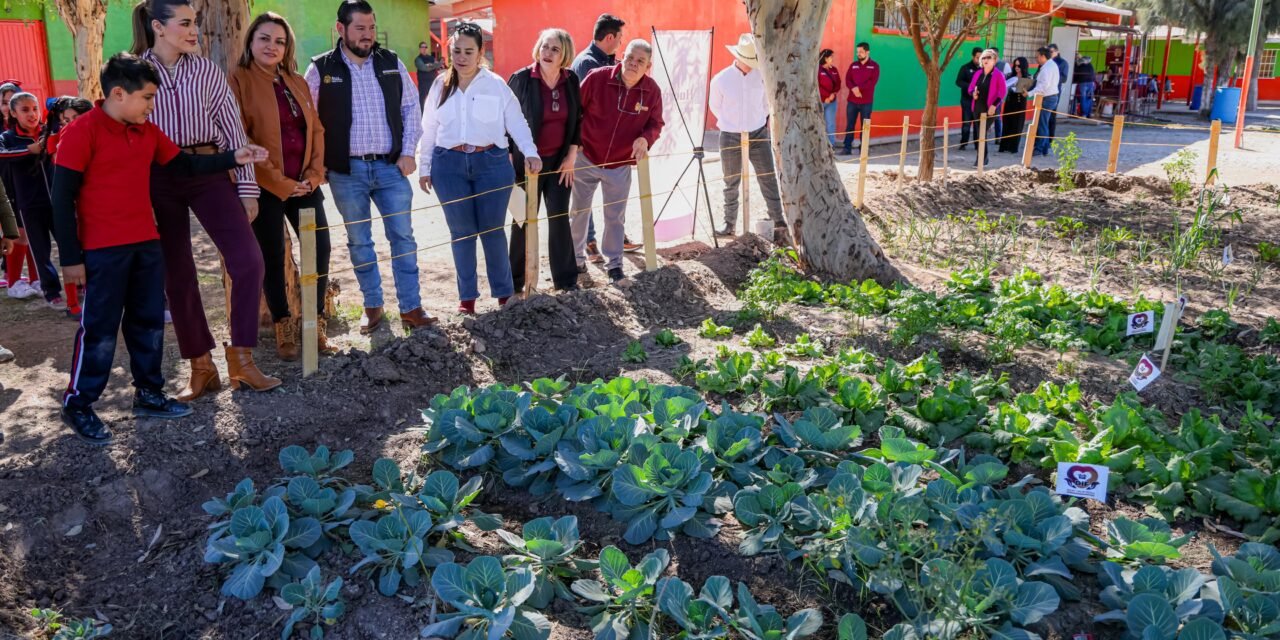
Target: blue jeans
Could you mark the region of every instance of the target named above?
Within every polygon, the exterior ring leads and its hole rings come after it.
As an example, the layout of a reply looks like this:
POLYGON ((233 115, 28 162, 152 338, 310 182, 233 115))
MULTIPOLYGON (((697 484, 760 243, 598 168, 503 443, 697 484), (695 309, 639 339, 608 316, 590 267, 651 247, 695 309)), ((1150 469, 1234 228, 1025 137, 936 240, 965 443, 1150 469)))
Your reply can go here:
MULTIPOLYGON (((847 129, 843 143, 844 150, 846 154, 851 152, 857 129, 856 123, 859 116, 865 124, 872 114, 872 103, 867 103, 863 104, 847 103, 846 109, 847 129)), ((864 130, 862 133, 862 139, 864 143, 870 143, 869 130, 864 130)))
POLYGON ((1060 96, 1058 95, 1044 97, 1041 110, 1040 117, 1037 123, 1037 136, 1034 149, 1034 153, 1047 155, 1050 149, 1052 141, 1050 134, 1050 120, 1058 105, 1060 96))
POLYGON ((1079 89, 1081 102, 1082 115, 1086 118, 1090 118, 1092 114, 1094 89, 1093 83, 1085 83, 1080 85, 1079 89))
POLYGON ((431 177, 441 203, 457 201, 443 206, 446 221, 452 237, 452 248, 460 301, 476 300, 479 296, 478 286, 476 241, 478 236, 484 251, 491 297, 500 298, 512 296, 514 289, 505 232, 508 205, 515 174, 506 149, 498 147, 470 154, 437 147, 433 153, 431 177))
POLYGON ((822 105, 829 142, 832 147, 837 147, 837 139, 836 134, 838 107, 838 99, 822 105))
POLYGON ((408 180, 394 163, 386 161, 369 162, 351 158, 349 175, 330 170, 328 177, 336 207, 346 223, 347 245, 366 308, 382 307, 384 303, 381 280, 372 234, 370 202, 377 205, 391 249, 393 275, 400 312, 405 313, 421 307, 417 246, 412 227, 412 189, 408 180))

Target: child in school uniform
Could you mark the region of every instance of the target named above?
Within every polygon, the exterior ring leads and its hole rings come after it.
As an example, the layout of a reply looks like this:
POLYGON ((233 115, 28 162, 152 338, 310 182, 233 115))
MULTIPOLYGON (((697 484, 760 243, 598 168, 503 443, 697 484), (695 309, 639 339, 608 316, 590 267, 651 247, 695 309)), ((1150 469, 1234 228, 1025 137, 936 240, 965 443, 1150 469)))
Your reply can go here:
POLYGON ((28 246, 34 257, 43 295, 51 309, 65 311, 68 307, 62 294, 62 286, 51 258, 52 212, 50 193, 52 178, 52 165, 45 151, 46 139, 42 134, 41 109, 37 98, 29 93, 17 93, 10 100, 10 110, 13 126, 0 133, 0 162, 8 166, 15 187, 19 214, 25 226, 28 246))
POLYGON ((135 392, 133 414, 140 417, 181 418, 193 410, 163 393, 164 264, 150 197, 151 165, 158 164, 193 175, 228 171, 237 166, 267 160, 267 150, 253 145, 213 155, 185 154, 149 120, 160 81, 157 70, 148 62, 130 54, 113 55, 100 74, 105 99, 98 107, 71 123, 60 133, 53 188, 54 229, 64 276, 69 283, 85 286, 80 328, 76 333, 70 381, 63 398, 62 418, 82 440, 99 445, 111 442, 113 434, 92 408, 106 386, 112 365, 117 333, 122 331, 130 356, 135 392))
MULTIPOLYGON (((5 288, 9 297, 17 299, 23 299, 39 295, 38 284, 38 274, 34 257, 27 244, 26 233, 22 219, 18 213, 17 192, 9 163, 0 162, 0 179, 3 183, 11 209, 14 213, 19 235, 8 255, 0 258, 0 262, 3 266, 3 272, 0 276, 0 288, 5 288), (23 264, 26 264, 29 278, 22 278, 23 264)), ((12 97, 22 92, 20 84, 17 80, 6 80, 0 83, 0 129, 10 129, 17 125, 12 118, 9 105, 12 97)))

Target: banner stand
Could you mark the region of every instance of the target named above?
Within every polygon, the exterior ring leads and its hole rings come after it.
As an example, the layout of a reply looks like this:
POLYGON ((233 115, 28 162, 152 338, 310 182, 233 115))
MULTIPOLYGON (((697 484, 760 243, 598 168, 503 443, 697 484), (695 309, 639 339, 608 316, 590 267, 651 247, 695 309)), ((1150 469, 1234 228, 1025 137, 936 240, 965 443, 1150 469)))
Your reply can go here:
MULTIPOLYGON (((698 129, 699 139, 695 140, 694 135, 685 116, 685 105, 681 104, 679 93, 676 89, 662 49, 662 41, 655 26, 651 28, 656 56, 661 63, 667 86, 672 89, 671 96, 692 149, 693 154, 668 193, 654 222, 655 226, 661 219, 676 192, 678 192, 685 177, 696 162, 697 166, 697 188, 705 199, 708 219, 711 226, 709 233, 715 248, 720 248, 715 232, 715 224, 704 166, 705 149, 702 143, 706 133, 706 112, 705 95, 703 96, 702 113, 702 124, 698 129)), ((714 48, 714 27, 708 31, 709 40, 707 64, 704 84, 708 92, 711 74, 710 63, 714 48)), ((695 192, 693 209, 694 227, 694 234, 696 237, 696 223, 699 212, 700 200, 695 192)), ((664 106, 668 96, 664 95, 664 106)))

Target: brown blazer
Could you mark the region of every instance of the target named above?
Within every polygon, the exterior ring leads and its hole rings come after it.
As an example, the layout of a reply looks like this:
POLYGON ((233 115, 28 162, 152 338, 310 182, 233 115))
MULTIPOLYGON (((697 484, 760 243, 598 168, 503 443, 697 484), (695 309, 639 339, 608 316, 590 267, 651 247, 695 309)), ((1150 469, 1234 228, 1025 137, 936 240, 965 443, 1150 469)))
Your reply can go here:
MULTIPOLYGON (((248 69, 236 65, 228 79, 231 90, 239 102, 245 129, 249 142, 267 148, 269 159, 255 164, 257 181, 261 188, 283 200, 289 198, 298 182, 283 174, 279 109, 273 85, 274 76, 253 63, 248 69)), ((287 88, 303 110, 307 127, 306 160, 302 177, 317 188, 325 182, 326 173, 324 165, 324 130, 312 101, 310 90, 303 77, 294 73, 283 72, 281 76, 287 88)))

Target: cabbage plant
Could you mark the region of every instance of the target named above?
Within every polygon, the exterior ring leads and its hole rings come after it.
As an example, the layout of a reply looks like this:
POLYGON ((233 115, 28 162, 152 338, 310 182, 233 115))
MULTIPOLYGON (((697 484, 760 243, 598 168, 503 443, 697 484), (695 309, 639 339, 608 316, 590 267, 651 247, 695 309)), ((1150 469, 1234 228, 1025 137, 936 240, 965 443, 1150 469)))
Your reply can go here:
POLYGON ((529 606, 539 609, 547 608, 556 597, 573 602, 573 597, 565 582, 597 567, 596 561, 575 557, 582 544, 579 536, 577 518, 573 516, 565 516, 554 520, 549 517, 538 518, 524 524, 520 537, 499 528, 497 535, 515 551, 503 556, 503 564, 509 567, 526 567, 533 573, 535 588, 528 600, 529 606))
POLYGON ((583 613, 593 616, 591 622, 596 640, 644 640, 652 637, 651 621, 659 595, 654 593, 658 580, 669 564, 670 557, 666 549, 659 548, 648 554, 633 567, 625 554, 614 546, 608 546, 601 551, 599 558, 600 580, 581 579, 574 582, 571 588, 573 592, 590 604, 580 609, 583 613))
POLYGON ((648 447, 636 444, 634 462, 621 464, 613 472, 610 511, 615 519, 629 523, 623 537, 628 543, 638 545, 651 539, 670 540, 677 530, 696 537, 712 537, 719 528, 705 512, 699 511, 712 484, 711 474, 703 469, 702 459, 692 450, 683 450, 675 443, 661 443, 648 447))
POLYGON ((433 636, 471 640, 511 638, 518 640, 544 640, 550 636, 551 624, 544 616, 525 605, 534 590, 534 577, 530 568, 513 568, 504 570, 498 558, 480 555, 465 567, 451 562, 440 565, 432 575, 431 583, 438 597, 456 611, 439 615, 438 621, 423 628, 420 635, 428 638, 433 636))

